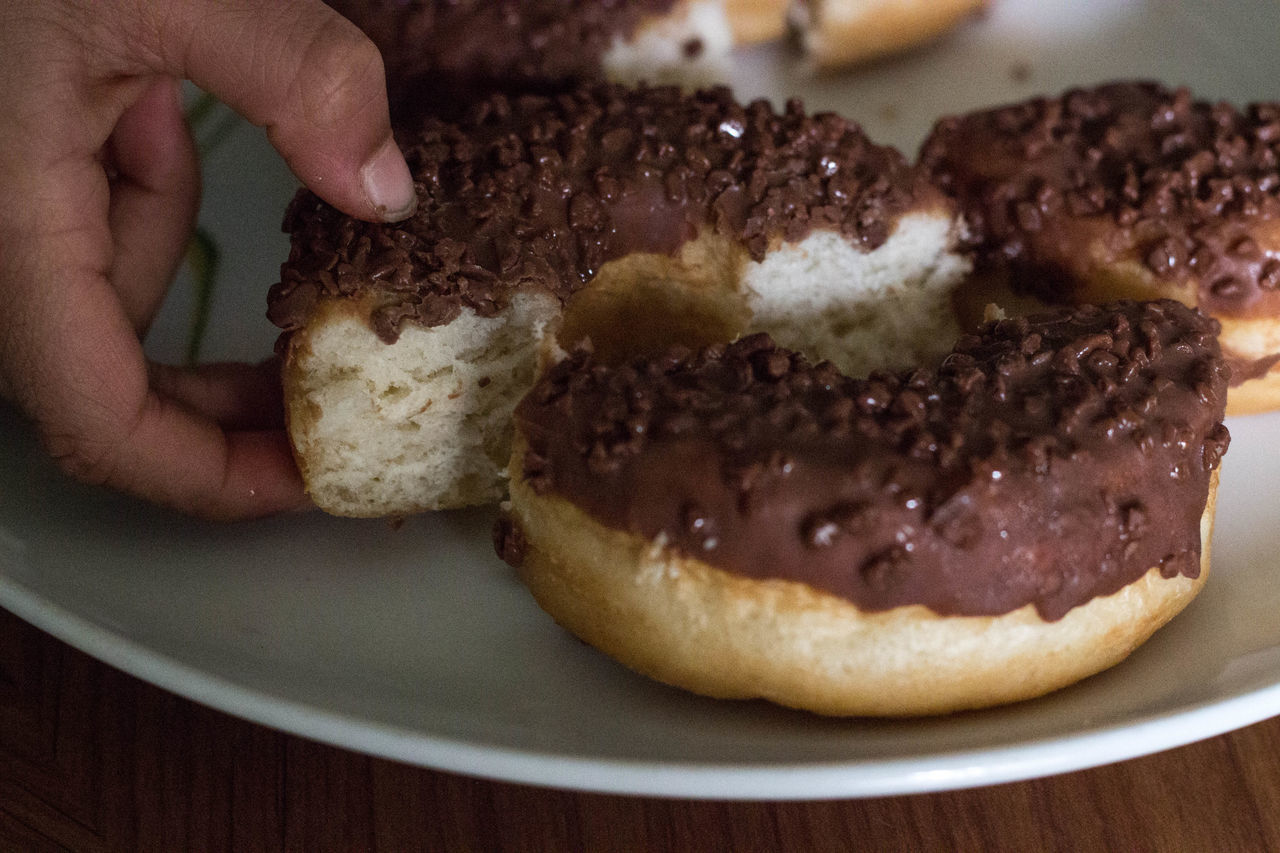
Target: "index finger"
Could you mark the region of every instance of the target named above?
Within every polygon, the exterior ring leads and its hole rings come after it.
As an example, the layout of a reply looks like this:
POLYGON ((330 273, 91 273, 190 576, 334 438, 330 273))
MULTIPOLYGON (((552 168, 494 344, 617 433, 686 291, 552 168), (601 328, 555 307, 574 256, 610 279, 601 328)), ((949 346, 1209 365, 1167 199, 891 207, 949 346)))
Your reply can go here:
POLYGON ((354 25, 319 0, 276 2, 272 0, 117 0, 121 12, 108 24, 127 51, 116 60, 140 65, 129 70, 158 72, 188 78, 267 131, 268 137, 296 175, 319 196, 345 212, 364 219, 394 221, 410 215, 417 204, 410 173, 392 137, 382 58, 375 45, 354 25))

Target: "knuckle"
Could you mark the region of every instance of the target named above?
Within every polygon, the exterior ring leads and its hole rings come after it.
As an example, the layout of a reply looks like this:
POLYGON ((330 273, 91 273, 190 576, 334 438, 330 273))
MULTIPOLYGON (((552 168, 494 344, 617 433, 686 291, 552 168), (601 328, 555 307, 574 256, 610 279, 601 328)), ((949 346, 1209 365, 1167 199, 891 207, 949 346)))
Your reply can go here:
POLYGON ((305 118, 312 125, 323 130, 337 129, 381 93, 384 79, 383 60, 376 46, 349 22, 335 15, 330 18, 315 31, 303 52, 297 83, 305 118))

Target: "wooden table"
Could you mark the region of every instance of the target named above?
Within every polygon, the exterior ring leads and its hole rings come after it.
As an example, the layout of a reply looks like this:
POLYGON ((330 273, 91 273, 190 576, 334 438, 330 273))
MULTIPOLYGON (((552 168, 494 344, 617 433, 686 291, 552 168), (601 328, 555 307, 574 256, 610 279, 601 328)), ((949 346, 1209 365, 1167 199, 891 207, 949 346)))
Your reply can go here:
POLYGON ((0 851, 373 850, 656 851, 987 850, 1280 851, 1280 718, 1160 755, 1053 778, 960 792, 866 800, 765 803, 695 802, 574 793, 471 779, 366 757, 253 725, 191 703, 103 665, 0 610, 0 851))

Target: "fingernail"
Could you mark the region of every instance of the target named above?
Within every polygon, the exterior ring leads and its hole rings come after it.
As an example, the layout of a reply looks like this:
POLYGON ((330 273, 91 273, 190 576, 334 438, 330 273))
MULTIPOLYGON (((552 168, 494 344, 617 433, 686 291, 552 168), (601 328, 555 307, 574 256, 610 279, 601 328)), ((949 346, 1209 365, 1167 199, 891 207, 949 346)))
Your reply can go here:
POLYGON ((414 212, 417 202, 411 175, 400 151, 389 136, 386 141, 361 169, 361 179, 365 194, 379 219, 390 222, 402 220, 414 212))

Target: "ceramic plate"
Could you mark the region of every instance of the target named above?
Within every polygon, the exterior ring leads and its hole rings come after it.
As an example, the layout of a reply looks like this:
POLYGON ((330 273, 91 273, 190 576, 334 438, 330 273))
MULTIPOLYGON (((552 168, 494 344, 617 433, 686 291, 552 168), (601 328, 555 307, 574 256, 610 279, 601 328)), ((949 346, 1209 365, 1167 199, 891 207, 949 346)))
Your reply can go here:
MULTIPOLYGON (((232 526, 203 524, 66 481, 46 462, 18 418, 5 411, 0 425, 0 604, 73 645, 155 684, 248 719, 345 747, 432 767, 516 781, 613 792, 717 798, 800 798, 879 795, 982 785, 1102 764, 1186 743, 1280 713, 1280 538, 1279 455, 1273 451, 1280 416, 1231 420, 1234 439, 1223 469, 1212 579, 1201 597, 1126 663, 1050 697, 997 710, 917 721, 830 720, 754 702, 708 701, 637 677, 562 632, 540 611, 490 546, 491 509, 422 516, 394 530, 387 522, 343 520, 312 513, 232 526)), ((1202 96, 1242 101, 1280 97, 1280 5, 1268 0, 1214 5, 1169 0, 1066 2, 996 0, 992 13, 933 48, 855 74, 814 81, 792 72, 780 52, 761 48, 740 55, 735 85, 741 97, 803 95, 812 109, 836 109, 862 121, 874 138, 913 151, 936 116, 1106 79, 1138 76, 1189 84, 1202 96)), ((222 258, 209 310, 205 357, 257 360, 270 352, 276 332, 262 318, 265 292, 288 248, 277 224, 295 185, 256 130, 216 118, 206 124, 206 199, 200 219, 222 258)), ((196 288, 181 281, 147 342, 154 357, 180 361, 187 347, 196 288)))

